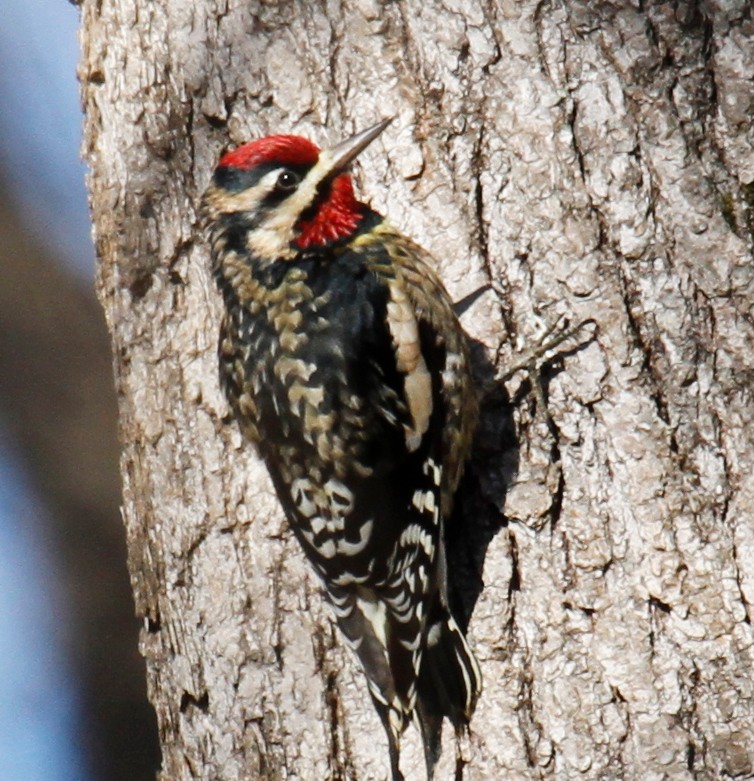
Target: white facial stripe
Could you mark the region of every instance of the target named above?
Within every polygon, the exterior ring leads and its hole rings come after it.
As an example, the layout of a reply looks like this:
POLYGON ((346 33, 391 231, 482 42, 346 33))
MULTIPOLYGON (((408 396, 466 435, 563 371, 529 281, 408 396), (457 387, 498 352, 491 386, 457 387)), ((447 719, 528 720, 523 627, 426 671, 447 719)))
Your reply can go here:
MULTIPOLYGON (((331 162, 323 153, 319 159, 299 185, 295 192, 288 197, 263 224, 264 229, 291 232, 301 213, 315 200, 317 187, 320 183, 330 172, 331 162)), ((263 181, 268 178, 264 177, 263 181)))
MULTIPOLYGON (((290 245, 294 238, 294 228, 301 214, 309 207, 316 197, 318 184, 330 173, 331 160, 323 154, 292 194, 278 205, 249 237, 250 248, 259 255, 265 257, 285 257, 293 255, 290 245)), ((261 179, 257 187, 262 186, 271 179, 268 190, 273 186, 281 169, 277 169, 261 179)))
POLYGON ((226 196, 223 210, 227 212, 255 212, 259 207, 262 201, 270 191, 279 174, 279 171, 275 171, 264 177, 255 185, 235 194, 226 196), (272 183, 268 181, 272 176, 272 183))
MULTIPOLYGON (((241 212, 254 212, 258 210, 262 202, 275 188, 278 178, 283 171, 288 170, 282 165, 266 173, 255 185, 228 197, 228 202, 225 207, 225 211, 241 212)), ((287 202, 284 203, 287 211, 287 202)))

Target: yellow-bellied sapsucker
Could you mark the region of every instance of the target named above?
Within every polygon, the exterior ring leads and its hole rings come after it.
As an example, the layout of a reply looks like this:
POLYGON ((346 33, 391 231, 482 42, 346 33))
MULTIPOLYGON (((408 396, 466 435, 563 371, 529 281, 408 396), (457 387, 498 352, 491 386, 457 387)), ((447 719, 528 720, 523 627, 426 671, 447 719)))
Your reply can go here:
POLYGON ((482 685, 478 665, 448 607, 443 527, 467 456, 477 415, 466 341, 451 302, 426 253, 355 197, 347 166, 387 126, 389 119, 326 151, 298 136, 279 135, 246 144, 222 157, 204 198, 211 234, 213 273, 225 303, 219 346, 221 383, 245 436, 256 445, 267 466, 288 521, 323 584, 341 631, 362 662, 374 703, 387 731, 393 779, 399 781, 399 738, 409 720, 417 721, 423 737, 429 778, 439 753, 442 721, 446 715, 458 730, 468 723, 482 685))

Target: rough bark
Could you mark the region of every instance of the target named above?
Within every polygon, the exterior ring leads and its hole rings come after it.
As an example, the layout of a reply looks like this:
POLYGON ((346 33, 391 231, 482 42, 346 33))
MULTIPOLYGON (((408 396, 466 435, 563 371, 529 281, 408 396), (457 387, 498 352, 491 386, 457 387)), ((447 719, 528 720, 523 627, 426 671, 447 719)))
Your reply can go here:
MULTIPOLYGON (((215 349, 219 306, 197 222, 197 203, 223 148, 273 132, 296 132, 328 143, 391 113, 397 121, 362 157, 360 186, 375 207, 433 252, 448 289, 457 298, 489 279, 498 285, 464 317, 478 348, 480 375, 508 365, 561 316, 598 323, 598 337, 550 362, 543 372, 546 412, 522 372, 486 396, 483 423, 453 529, 454 593, 470 614, 469 631, 485 673, 485 690, 459 761, 448 746, 439 778, 487 779, 722 779, 754 776, 751 607, 754 599, 754 417, 751 399, 754 285, 752 270, 754 27, 749 2, 611 2, 595 0, 281 3, 84 0, 82 76, 92 203, 99 256, 99 291, 113 339, 123 449, 124 509, 131 574, 164 756, 162 779, 381 778, 386 773, 386 748, 361 675, 335 634, 301 554, 287 531, 264 470, 240 438, 217 386, 215 349)), ((409 779, 423 777, 415 731, 408 732, 404 757, 409 779)))

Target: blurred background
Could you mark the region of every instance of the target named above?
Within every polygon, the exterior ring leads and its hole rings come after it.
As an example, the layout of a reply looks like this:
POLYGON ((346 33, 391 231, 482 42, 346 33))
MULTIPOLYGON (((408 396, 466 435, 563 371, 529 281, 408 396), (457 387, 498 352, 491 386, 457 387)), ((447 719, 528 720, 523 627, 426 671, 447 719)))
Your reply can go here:
POLYGON ((85 169, 78 156, 82 121, 76 78, 78 9, 63 0, 13 0, 3 8, 0 42, 0 753, 0 781, 143 781, 154 778, 159 763, 156 720, 146 699, 144 663, 138 653, 138 632, 127 574, 124 534, 120 519, 115 406, 109 345, 102 314, 94 294, 94 261, 84 181, 85 169))

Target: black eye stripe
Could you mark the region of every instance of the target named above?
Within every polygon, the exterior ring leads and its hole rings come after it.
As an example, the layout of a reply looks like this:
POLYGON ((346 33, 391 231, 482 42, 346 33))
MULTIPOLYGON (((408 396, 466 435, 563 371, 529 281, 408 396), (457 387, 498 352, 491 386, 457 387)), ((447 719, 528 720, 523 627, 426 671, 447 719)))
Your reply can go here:
POLYGON ((305 221, 311 219, 317 212, 322 204, 330 195, 332 183, 332 179, 328 177, 318 183, 314 199, 304 210, 300 215, 300 219, 305 221))
POLYGON ((216 170, 213 177, 213 182, 217 186, 234 193, 240 192, 256 185, 269 173, 282 168, 296 175, 299 180, 303 179, 312 166, 294 165, 287 166, 279 161, 270 161, 258 165, 251 169, 242 169, 230 167, 221 167, 216 170))

